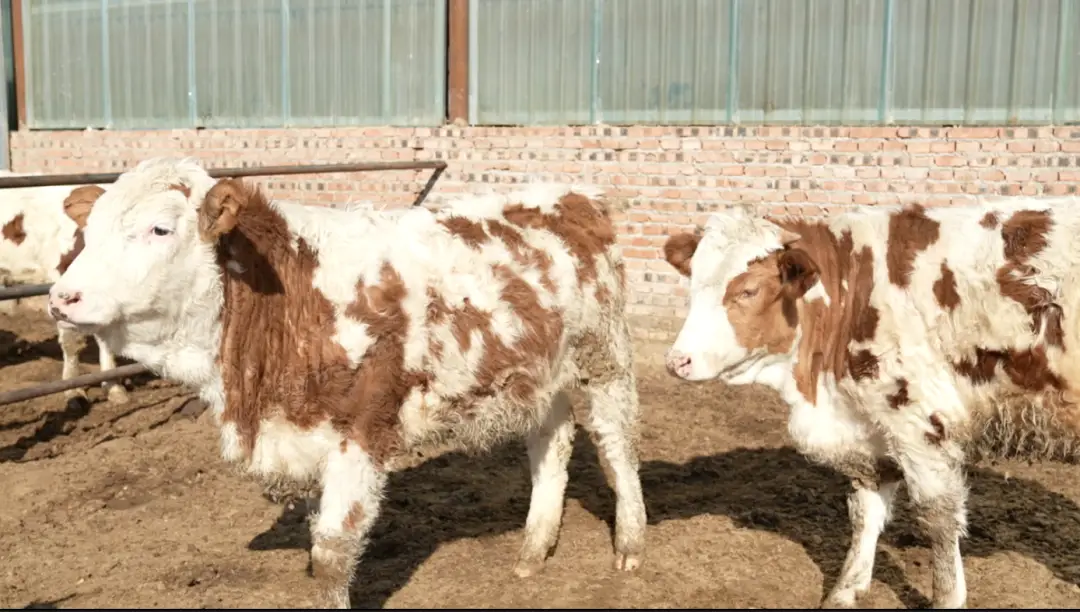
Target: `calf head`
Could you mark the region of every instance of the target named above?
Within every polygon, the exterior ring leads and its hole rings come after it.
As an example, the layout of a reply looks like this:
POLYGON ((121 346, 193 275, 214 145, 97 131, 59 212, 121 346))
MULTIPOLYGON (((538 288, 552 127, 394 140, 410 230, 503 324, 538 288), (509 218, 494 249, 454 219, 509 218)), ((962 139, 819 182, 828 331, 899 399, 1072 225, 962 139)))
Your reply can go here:
POLYGON ((178 321, 183 313, 203 306, 215 287, 221 287, 212 246, 200 238, 197 213, 214 180, 193 160, 151 159, 122 174, 114 184, 87 206, 86 197, 70 196, 64 206, 70 216, 83 226, 83 249, 50 290, 50 312, 60 325, 112 336, 120 346, 131 340, 154 341, 166 323, 178 321), (121 329, 123 338, 115 338, 121 329))
POLYGON ((818 268, 806 251, 792 247, 798 236, 765 219, 754 217, 747 209, 735 208, 728 212, 713 214, 702 233, 671 235, 664 247, 666 260, 682 274, 690 278, 690 304, 687 318, 667 358, 668 369, 674 375, 685 380, 698 381, 717 378, 736 384, 753 382, 766 365, 790 358, 798 326, 798 301, 818 282, 818 268))

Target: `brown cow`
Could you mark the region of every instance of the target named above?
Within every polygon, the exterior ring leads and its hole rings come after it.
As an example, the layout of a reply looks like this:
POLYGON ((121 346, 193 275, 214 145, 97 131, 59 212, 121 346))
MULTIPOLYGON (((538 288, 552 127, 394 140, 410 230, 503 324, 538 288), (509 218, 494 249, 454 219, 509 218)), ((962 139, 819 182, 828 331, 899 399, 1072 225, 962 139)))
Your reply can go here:
POLYGON ((778 390, 791 408, 789 430, 799 451, 850 476, 856 488, 848 501, 855 534, 842 573, 825 604, 849 608, 870 585, 877 539, 890 517, 895 493, 904 481, 931 540, 934 606, 961 607, 967 598, 959 541, 966 527, 966 488, 961 469, 966 455, 1018 455, 1046 459, 1074 459, 1079 425, 1075 393, 1080 387, 1080 256, 1074 236, 1080 227, 1080 200, 1073 198, 998 201, 929 211, 920 206, 859 208, 826 221, 756 218, 743 209, 712 216, 703 234, 671 236, 664 248, 668 262, 691 280, 690 309, 683 328, 668 355, 668 370, 684 380, 720 379, 730 384, 764 383, 778 390))
POLYGON ((526 436, 534 488, 516 572, 524 577, 539 570, 555 542, 560 524, 575 422, 563 390, 579 385, 592 400, 587 422, 609 464, 617 497, 615 537, 616 568, 632 571, 643 559, 645 517, 634 439, 639 415, 631 346, 624 313, 624 282, 611 219, 603 206, 584 191, 537 185, 514 197, 466 198, 438 216, 419 208, 397 216, 268 202, 258 189, 233 179, 216 183, 194 161, 148 160, 121 176, 95 206, 88 219, 85 250, 54 287, 50 299, 59 322, 102 334, 123 353, 164 375, 195 386, 221 422, 223 454, 267 480, 315 481, 323 489, 318 516, 313 521, 312 565, 329 605, 346 607, 355 564, 378 513, 388 473, 416 448, 450 442, 469 449, 484 449, 505 438, 526 436))

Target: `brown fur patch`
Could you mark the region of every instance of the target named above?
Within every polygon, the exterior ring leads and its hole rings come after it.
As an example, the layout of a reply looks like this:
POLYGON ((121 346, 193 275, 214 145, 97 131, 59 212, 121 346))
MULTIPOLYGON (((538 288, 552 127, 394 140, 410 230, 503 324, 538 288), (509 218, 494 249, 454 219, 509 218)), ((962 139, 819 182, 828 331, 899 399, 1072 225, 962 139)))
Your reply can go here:
POLYGON ((1053 296, 1049 290, 1029 282, 1038 272, 1028 261, 1045 249, 1049 240, 1048 236, 1053 224, 1050 212, 1025 210, 1017 212, 1002 224, 1001 233, 1005 263, 997 272, 997 282, 1002 295, 1019 303, 1032 318, 1032 329, 1037 333, 1045 327, 1044 342, 1063 349, 1064 337, 1061 321, 1062 312, 1060 306, 1053 303, 1053 296))
POLYGON ((908 393, 908 380, 901 378, 896 380, 897 389, 895 393, 887 395, 887 400, 891 408, 896 409, 908 404, 911 401, 908 393))
POLYGON ((689 233, 681 233, 669 237, 665 243, 663 248, 666 261, 684 276, 690 277, 691 272, 691 261, 702 236, 689 233))
POLYGON ((856 381, 868 378, 875 378, 878 376, 879 366, 878 359, 868 350, 860 350, 849 356, 849 370, 852 377, 856 381))
POLYGON ((74 235, 74 242, 70 250, 62 255, 56 268, 62 275, 70 266, 85 246, 82 230, 91 211, 98 198, 105 193, 104 189, 95 185, 88 185, 74 188, 62 203, 65 214, 75 222, 77 226, 74 235))
POLYGON ((966 377, 975 385, 990 383, 994 378, 999 366, 1013 384, 1026 391, 1042 391, 1048 388, 1060 390, 1064 388, 1064 383, 1051 369, 1043 346, 1030 349, 1004 351, 981 348, 976 348, 974 359, 966 358, 954 364, 954 369, 960 374, 966 377))
POLYGON ((1018 263, 1023 263, 1043 250, 1048 244, 1048 235, 1053 224, 1053 220, 1050 213, 1045 211, 1021 210, 1012 215, 1002 226, 1001 235, 1004 242, 1004 255, 1007 260, 1018 263))
POLYGON ((483 225, 479 222, 465 217, 457 216, 453 216, 439 220, 439 223, 443 225, 453 235, 459 238, 471 248, 477 249, 489 240, 489 236, 484 230, 483 225))
POLYGON ((85 246, 83 232, 78 228, 75 233, 75 240, 71 249, 62 255, 56 267, 57 271, 62 274, 68 269, 75 259, 81 252, 85 246))
POLYGON ((525 240, 520 231, 504 223, 494 220, 487 220, 487 230, 491 236, 501 241, 517 263, 526 268, 535 268, 539 270, 541 275, 541 286, 546 290, 552 293, 556 292, 556 286, 551 274, 553 261, 550 255, 542 250, 534 247, 525 240))
POLYGON ((998 351, 993 351, 979 347, 975 351, 975 358, 965 358, 953 364, 954 369, 960 374, 968 378, 974 385, 985 384, 993 380, 998 365, 1005 357, 1005 353, 998 351))
POLYGON ((929 421, 934 430, 933 432, 927 432, 925 436, 928 442, 934 445, 940 445, 946 440, 946 430, 944 424, 941 420, 940 416, 936 413, 932 413, 929 417, 929 421))
POLYGON ((345 531, 350 532, 355 532, 362 523, 365 517, 365 512, 363 506, 360 502, 353 502, 342 526, 345 531))
POLYGON ((804 323, 794 374, 798 390, 811 403, 815 402, 818 380, 823 371, 830 373, 838 380, 849 375, 864 377, 877 373, 877 360, 868 352, 853 356, 848 349, 851 342, 862 342, 874 339, 880 314, 869 302, 873 284, 873 254, 868 246, 855 252, 850 233, 845 232, 838 238, 824 223, 801 220, 775 220, 783 229, 800 237, 789 246, 803 250, 815 262, 819 272, 819 280, 831 300, 828 305, 822 300, 799 302, 798 320, 804 323))
POLYGON ((174 190, 180 192, 185 198, 189 198, 191 194, 190 187, 181 183, 174 183, 169 186, 169 190, 174 190))
POLYGON ((943 261, 940 267, 940 276, 933 286, 933 292, 938 303, 943 309, 951 311, 955 309, 960 303, 960 298, 957 288, 956 279, 954 274, 945 261, 943 261))
POLYGON ((66 215, 75 222, 78 229, 83 229, 94 204, 100 196, 106 193, 104 189, 95 185, 87 185, 74 188, 63 202, 63 209, 66 215))
POLYGON ((926 249, 939 239, 940 223, 927 217, 924 206, 914 204, 891 216, 889 223, 888 245, 886 255, 887 270, 890 282, 902 288, 908 286, 914 267, 914 260, 918 253, 926 249))
POLYGON ((496 277, 504 282, 500 299, 511 306, 515 316, 523 320, 524 334, 508 347, 496 333, 490 312, 480 310, 466 298, 463 307, 447 309, 451 330, 462 351, 468 351, 472 346, 474 332, 479 332, 484 350, 469 397, 459 398, 466 405, 474 398, 489 396, 503 390, 510 400, 524 404, 533 398, 541 379, 546 378, 555 360, 563 331, 563 322, 561 314, 543 307, 535 290, 506 266, 495 266, 496 277))
POLYGON ((3 226, 2 231, 3 238, 14 243, 16 245, 20 245, 25 239, 27 235, 24 228, 24 215, 20 213, 16 215, 3 226))
POLYGON ((985 214, 980 221, 980 225, 984 228, 989 229, 995 229, 999 222, 999 215, 995 212, 992 211, 985 214))
POLYGON ((334 423, 341 428, 348 428, 350 435, 378 462, 383 462, 400 451, 399 412, 402 404, 416 386, 426 391, 431 379, 429 373, 406 370, 404 343, 409 321, 402 304, 408 290, 397 271, 388 263, 384 263, 377 283, 369 284, 362 279, 356 285, 356 299, 345 309, 345 315, 368 325, 366 334, 377 339, 365 354, 352 384, 353 390, 350 403, 355 402, 354 413, 348 415, 350 422, 334 423))
POLYGON ((562 239, 575 259, 578 282, 582 285, 597 280, 596 257, 605 253, 616 241, 616 232, 608 210, 586 197, 575 193, 567 193, 555 204, 553 213, 542 213, 538 209, 515 205, 505 207, 503 217, 511 224, 524 228, 545 229, 562 239))

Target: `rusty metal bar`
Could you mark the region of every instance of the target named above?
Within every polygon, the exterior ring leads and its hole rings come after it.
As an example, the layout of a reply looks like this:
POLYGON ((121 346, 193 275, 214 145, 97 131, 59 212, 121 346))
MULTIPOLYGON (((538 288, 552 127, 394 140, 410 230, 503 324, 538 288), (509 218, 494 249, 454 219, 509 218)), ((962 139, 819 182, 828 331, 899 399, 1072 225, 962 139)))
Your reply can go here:
POLYGON ((448 43, 447 47, 448 83, 447 118, 450 123, 457 125, 468 125, 469 49, 469 0, 448 0, 448 43))
POLYGON ((420 206, 433 188, 436 182, 446 168, 445 162, 439 162, 443 165, 435 168, 425 186, 418 195, 416 199, 413 203, 413 206, 420 206))
MULTIPOLYGON (((420 169, 433 169, 440 171, 446 168, 446 161, 404 161, 400 162, 374 162, 322 165, 270 166, 239 168, 218 168, 206 170, 210 176, 216 178, 228 177, 233 178, 259 176, 335 173, 420 169)), ((97 184, 115 182, 122 173, 87 173, 83 174, 67 174, 0 177, 0 189, 28 187, 97 184)))
POLYGON ((0 393, 0 406, 75 389, 90 386, 114 379, 145 373, 149 370, 143 365, 135 363, 96 373, 82 375, 65 380, 54 381, 31 387, 0 393))
POLYGON ((34 285, 21 285, 5 287, 0 287, 0 301, 47 295, 51 289, 51 284, 38 284, 34 285))
MULTIPOLYGON (((15 96, 17 129, 21 131, 25 129, 28 123, 27 104, 27 89, 26 82, 27 64, 25 60, 25 45, 23 4, 22 0, 12 0, 11 7, 13 55, 15 96)), ((5 116, 4 121, 9 120, 5 116)))

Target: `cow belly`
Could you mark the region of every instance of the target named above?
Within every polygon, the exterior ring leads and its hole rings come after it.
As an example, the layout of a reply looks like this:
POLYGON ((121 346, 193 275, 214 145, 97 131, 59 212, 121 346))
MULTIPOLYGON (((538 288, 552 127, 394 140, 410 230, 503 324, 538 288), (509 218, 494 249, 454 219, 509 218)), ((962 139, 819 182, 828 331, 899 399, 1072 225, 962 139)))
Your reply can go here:
POLYGON ((221 430, 222 453, 225 459, 231 462, 244 462, 247 472, 266 480, 278 480, 283 479, 300 482, 317 479, 328 455, 333 451, 340 448, 344 439, 327 421, 313 428, 300 428, 278 417, 261 421, 250 457, 245 463, 245 455, 236 426, 232 423, 224 423, 221 430))
POLYGON ((401 418, 403 439, 408 450, 413 451, 441 447, 449 447, 472 451, 482 451, 509 439, 518 438, 536 429, 546 418, 557 384, 548 389, 539 389, 530 401, 523 403, 514 401, 501 391, 486 397, 469 396, 448 400, 430 392, 424 393, 417 391, 411 394, 403 404, 401 418))
POLYGON ((876 433, 874 427, 861 415, 844 406, 837 406, 828 400, 828 395, 820 394, 816 405, 801 400, 792 406, 787 427, 797 450, 814 461, 839 468, 851 462, 853 457, 877 458, 885 453, 884 443, 876 433))

